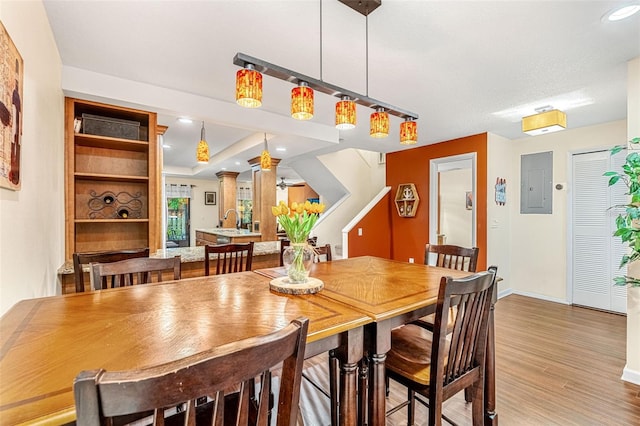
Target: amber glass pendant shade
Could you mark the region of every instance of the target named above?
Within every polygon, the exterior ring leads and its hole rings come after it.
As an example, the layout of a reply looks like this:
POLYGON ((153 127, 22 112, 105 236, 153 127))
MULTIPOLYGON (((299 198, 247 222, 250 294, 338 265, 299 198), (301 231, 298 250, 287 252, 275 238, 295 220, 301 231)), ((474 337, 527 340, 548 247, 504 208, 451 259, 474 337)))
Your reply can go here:
POLYGON ((335 112, 335 118, 336 128, 340 130, 344 130, 351 129, 355 128, 356 122, 356 106, 354 101, 350 100, 345 95, 342 100, 336 103, 335 112))
POLYGON ((300 82, 299 86, 292 89, 291 94, 291 115, 294 119, 303 120, 308 120, 312 118, 314 113, 314 91, 304 82, 300 82))
POLYGON ((236 102, 240 105, 247 108, 257 108, 261 106, 262 102, 262 74, 254 70, 252 66, 249 63, 246 68, 237 71, 236 76, 236 102))
POLYGON ((205 132, 204 123, 203 121, 201 131, 201 138, 198 144, 196 152, 197 163, 207 164, 209 161, 209 148, 205 138, 205 132))
POLYGON ((409 119, 400 124, 400 143, 405 145, 416 144, 418 139, 417 134, 417 123, 409 119))
POLYGON ((262 171, 267 171, 271 170, 272 162, 267 143, 266 134, 265 135, 264 144, 264 148, 261 154, 260 161, 260 167, 262 171))
POLYGON ((197 155, 197 162, 206 164, 209 160, 209 148, 207 142, 204 140, 202 140, 198 143, 196 157, 197 155))
POLYGON ((271 170, 271 163, 272 165, 271 157, 269 151, 265 150, 263 150, 261 155, 260 166, 262 171, 267 171, 271 170))
POLYGON ((385 112, 383 108, 378 108, 375 112, 371 114, 370 119, 370 136, 374 138, 384 138, 388 136, 389 132, 389 115, 385 112))

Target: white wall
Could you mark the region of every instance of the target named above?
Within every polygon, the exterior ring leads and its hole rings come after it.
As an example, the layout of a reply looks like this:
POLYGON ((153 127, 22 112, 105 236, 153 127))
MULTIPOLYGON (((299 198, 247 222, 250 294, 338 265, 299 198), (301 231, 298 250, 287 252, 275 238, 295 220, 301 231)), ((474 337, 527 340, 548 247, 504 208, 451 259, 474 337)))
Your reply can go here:
MULTIPOLYGON (((640 385, 640 288, 635 288, 628 291, 627 336, 627 363, 624 370, 623 379, 640 385)), ((628 116, 627 131, 627 141, 640 136, 640 56, 628 62, 627 118, 628 116)), ((629 274, 635 277, 640 277, 640 262, 634 262, 635 264, 629 268, 629 274)))
MULTIPOLYGON (((191 224, 190 233, 190 245, 195 247, 195 230, 203 228, 213 228, 219 225, 219 201, 220 197, 218 180, 208 180, 181 178, 167 176, 165 179, 165 184, 191 185, 192 196, 190 203, 191 210, 190 215, 191 224), (217 196, 217 201, 216 205, 205 205, 204 200, 205 199, 204 192, 216 192, 217 196)), ((166 206, 166 201, 163 201, 163 206, 166 206)), ((165 235, 162 239, 166 239, 165 235)))
POLYGON ((487 178, 487 266, 494 265, 498 266, 498 276, 503 279, 498 284, 498 292, 504 292, 511 288, 511 249, 510 244, 511 222, 511 207, 518 199, 517 194, 519 187, 515 185, 514 175, 515 171, 514 163, 519 160, 512 154, 513 141, 489 132, 487 140, 488 145, 487 178), (498 205, 495 201, 495 186, 497 178, 506 179, 506 205, 498 205))
POLYGON ((473 229, 472 210, 467 210, 465 202, 466 192, 472 191, 473 182, 472 179, 472 168, 443 171, 439 173, 440 177, 439 203, 440 213, 440 233, 445 234, 446 238, 446 244, 450 244, 465 247, 473 247, 472 239, 473 229))
POLYGON ((61 60, 41 1, 17 2, 2 1, 0 5, 0 18, 24 60, 23 117, 23 127, 21 153, 21 169, 22 189, 16 192, 0 188, 0 315, 4 313, 19 300, 56 294, 61 292, 57 280, 57 270, 64 262, 64 102, 61 86, 61 60))
MULTIPOLYGON (((511 275, 510 286, 516 291, 538 297, 563 302, 567 302, 567 191, 572 190, 566 186, 570 152, 590 148, 601 148, 626 143, 626 120, 593 126, 567 130, 550 134, 513 140, 511 144, 512 183, 508 183, 507 202, 511 216, 510 237, 509 245, 511 252, 511 275), (547 151, 553 151, 553 214, 520 214, 520 155, 547 151), (555 189, 556 183, 562 183, 565 189, 559 190, 555 189)), ((568 112, 568 121, 570 127, 570 112, 568 112)))
POLYGON ((341 229, 353 219, 368 202, 376 196, 385 185, 385 177, 386 173, 385 164, 378 164, 379 153, 375 152, 352 149, 347 149, 341 151, 323 155, 319 159, 345 188, 350 194, 338 208, 318 222, 312 233, 318 236, 318 243, 322 244, 331 243, 334 253, 341 257, 342 241, 341 229))

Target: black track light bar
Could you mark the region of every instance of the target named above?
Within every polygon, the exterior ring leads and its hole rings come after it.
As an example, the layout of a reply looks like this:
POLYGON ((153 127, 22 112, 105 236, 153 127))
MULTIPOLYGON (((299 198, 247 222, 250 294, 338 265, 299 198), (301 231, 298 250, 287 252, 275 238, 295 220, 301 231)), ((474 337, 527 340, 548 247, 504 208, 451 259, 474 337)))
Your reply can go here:
POLYGON ((277 78, 297 85, 301 82, 306 82, 313 90, 340 98, 347 96, 356 103, 373 109, 382 108, 388 113, 401 118, 418 120, 418 114, 398 108, 394 106, 340 87, 287 69, 267 62, 257 58, 241 53, 237 53, 233 59, 233 63, 238 66, 245 68, 249 64, 253 65, 254 69, 262 74, 277 78))

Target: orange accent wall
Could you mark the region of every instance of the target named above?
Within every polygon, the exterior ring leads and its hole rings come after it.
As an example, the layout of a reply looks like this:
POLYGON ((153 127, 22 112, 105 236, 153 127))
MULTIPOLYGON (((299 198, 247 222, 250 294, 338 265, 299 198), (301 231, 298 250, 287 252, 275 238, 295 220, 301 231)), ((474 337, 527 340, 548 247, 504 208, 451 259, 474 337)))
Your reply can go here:
MULTIPOLYGON (((425 245, 429 240, 429 191, 430 183, 429 162, 433 159, 476 152, 477 156, 476 197, 476 241, 479 248, 478 270, 486 270, 487 232, 487 135, 484 133, 417 148, 386 154, 386 185, 392 187, 390 193, 395 193, 399 184, 414 183, 421 201, 414 218, 403 218, 394 213, 390 215, 391 242, 390 249, 392 259, 406 262, 412 256, 418 264, 424 260, 425 245)), ((388 198, 389 207, 392 208, 393 198, 388 198)), ((350 234, 349 243, 350 247, 352 239, 350 234)), ((371 254, 372 247, 366 254, 371 254)))
POLYGON ((391 219, 392 197, 388 192, 372 209, 348 234, 348 257, 352 257, 368 255, 391 259, 391 219), (363 236, 358 236, 358 228, 362 228, 363 232, 363 236))

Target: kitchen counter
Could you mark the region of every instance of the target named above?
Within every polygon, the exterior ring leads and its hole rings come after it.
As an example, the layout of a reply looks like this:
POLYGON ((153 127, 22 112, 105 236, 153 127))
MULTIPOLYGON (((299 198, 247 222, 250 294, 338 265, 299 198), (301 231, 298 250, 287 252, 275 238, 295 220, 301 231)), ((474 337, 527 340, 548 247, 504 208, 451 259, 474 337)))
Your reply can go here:
MULTIPOLYGON (((181 278, 187 278, 204 276, 204 246, 198 246, 196 247, 189 247, 161 249, 149 255, 153 258, 170 258, 178 255, 181 256, 181 278)), ((252 269, 259 269, 279 266, 280 246, 280 241, 271 241, 261 242, 259 241, 254 243, 254 248, 252 264, 252 269)), ((58 269, 57 273, 60 280, 62 294, 75 293, 75 283, 73 261, 67 261, 58 269)), ((84 269, 86 286, 90 283, 88 265, 84 269)), ((89 291, 88 286, 84 291, 89 291)))
POLYGON ((261 241, 261 234, 244 229, 226 228, 205 228, 203 229, 196 229, 196 246, 200 246, 208 244, 240 243, 244 243, 253 241, 257 242, 261 241))

